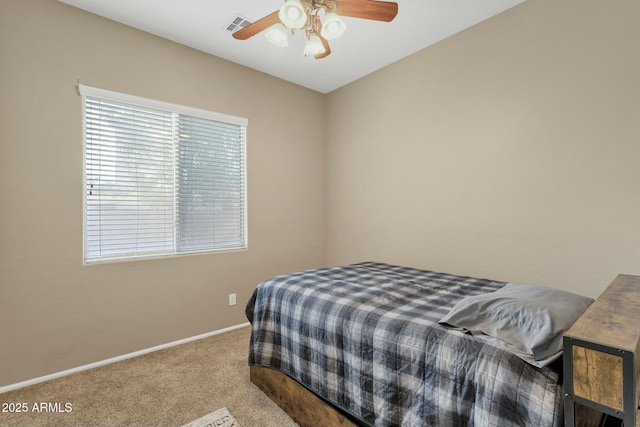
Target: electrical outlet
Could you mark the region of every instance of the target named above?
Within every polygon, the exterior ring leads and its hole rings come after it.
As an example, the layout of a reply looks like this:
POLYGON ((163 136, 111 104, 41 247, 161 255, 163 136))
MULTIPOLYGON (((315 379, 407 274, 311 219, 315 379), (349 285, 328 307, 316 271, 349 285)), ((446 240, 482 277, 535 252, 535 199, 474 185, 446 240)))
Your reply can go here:
POLYGON ((236 293, 231 293, 233 294, 229 294, 229 305, 231 306, 236 305, 236 293))

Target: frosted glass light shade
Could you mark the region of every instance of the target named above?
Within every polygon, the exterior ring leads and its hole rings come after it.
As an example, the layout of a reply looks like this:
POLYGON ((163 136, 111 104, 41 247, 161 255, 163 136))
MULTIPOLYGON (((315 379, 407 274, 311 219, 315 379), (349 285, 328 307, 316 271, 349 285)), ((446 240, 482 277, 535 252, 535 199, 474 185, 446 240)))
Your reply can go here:
POLYGON ((325 16, 322 27, 321 34, 326 40, 331 40, 336 39, 343 35, 346 29, 346 25, 343 20, 341 20, 339 16, 333 12, 328 12, 325 16))
POLYGON ((304 8, 299 0, 287 0, 285 4, 281 8, 279 12, 279 17, 283 24, 290 28, 302 28, 306 22, 307 17, 304 8))
POLYGON ((314 56, 321 53, 325 52, 325 49, 320 39, 317 35, 313 34, 308 39, 305 45, 304 54, 306 56, 314 56))
POLYGON ((265 34, 265 36, 269 42, 280 47, 284 47, 288 46, 288 42, 287 31, 284 25, 279 23, 273 25, 269 28, 265 34))

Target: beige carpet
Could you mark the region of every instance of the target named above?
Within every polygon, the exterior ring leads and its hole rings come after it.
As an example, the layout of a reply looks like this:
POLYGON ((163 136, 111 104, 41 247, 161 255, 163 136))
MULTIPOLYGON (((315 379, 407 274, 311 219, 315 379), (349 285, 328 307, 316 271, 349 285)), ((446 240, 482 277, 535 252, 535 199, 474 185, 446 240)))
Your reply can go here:
POLYGON ((0 413, 0 426, 181 426, 226 406, 241 427, 288 427, 297 425, 274 403, 250 382, 247 356, 250 327, 234 331, 50 381, 0 395, 0 403, 27 403, 27 413, 0 413), (56 412, 34 412, 34 403, 37 407, 56 412))

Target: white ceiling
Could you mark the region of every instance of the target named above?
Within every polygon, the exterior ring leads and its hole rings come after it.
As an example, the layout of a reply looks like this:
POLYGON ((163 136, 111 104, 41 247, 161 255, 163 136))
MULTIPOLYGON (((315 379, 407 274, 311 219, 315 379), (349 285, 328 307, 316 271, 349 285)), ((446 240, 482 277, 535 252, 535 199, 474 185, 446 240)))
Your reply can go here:
POLYGON ((290 38, 288 47, 282 48, 272 45, 260 33, 245 41, 235 40, 226 28, 238 14, 252 22, 278 9, 284 0, 58 0, 65 3, 159 36, 323 93, 327 93, 377 70, 525 1, 521 0, 397 0, 399 7, 398 15, 391 23, 344 17, 348 29, 342 37, 330 42, 332 54, 321 60, 303 56, 304 37, 300 31, 290 38))

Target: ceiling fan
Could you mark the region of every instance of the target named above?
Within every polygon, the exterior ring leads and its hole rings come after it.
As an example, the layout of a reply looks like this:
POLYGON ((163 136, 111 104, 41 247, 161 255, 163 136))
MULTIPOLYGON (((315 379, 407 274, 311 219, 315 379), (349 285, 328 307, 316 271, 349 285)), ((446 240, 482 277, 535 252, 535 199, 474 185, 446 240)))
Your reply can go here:
POLYGON ((288 32, 295 33, 296 28, 305 32, 306 40, 304 52, 305 56, 314 56, 317 60, 328 56, 331 52, 328 41, 340 37, 346 29, 346 25, 339 16, 350 17, 389 22, 395 18, 398 12, 398 4, 394 2, 371 0, 285 0, 285 4, 278 10, 258 20, 233 34, 234 39, 245 40, 267 29, 265 36, 271 43, 283 47, 288 45, 288 32))

